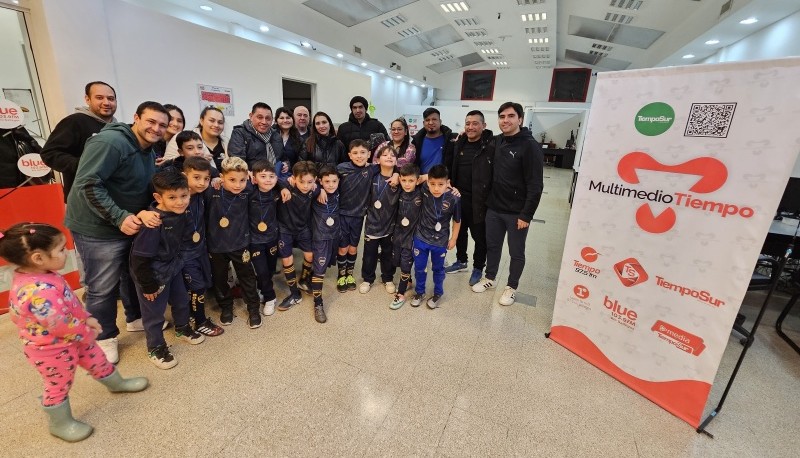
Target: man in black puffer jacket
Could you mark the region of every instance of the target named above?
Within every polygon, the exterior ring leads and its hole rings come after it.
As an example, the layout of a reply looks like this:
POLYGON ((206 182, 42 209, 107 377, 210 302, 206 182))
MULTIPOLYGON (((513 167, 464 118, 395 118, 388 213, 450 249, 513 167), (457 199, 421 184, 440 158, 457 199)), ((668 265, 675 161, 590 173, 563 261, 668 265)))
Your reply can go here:
POLYGON ((456 242, 456 261, 444 270, 449 274, 468 270, 468 263, 468 230, 475 244, 473 255, 473 269, 469 282, 470 286, 477 284, 481 279, 487 256, 485 223, 486 205, 492 182, 492 162, 494 157, 495 143, 492 131, 487 129, 482 111, 474 110, 465 115, 465 132, 455 143, 452 163, 448 164, 452 185, 461 192, 462 225, 456 242))
POLYGON ((273 149, 272 138, 276 134, 271 128, 273 120, 273 113, 270 106, 262 102, 257 102, 253 106, 248 120, 244 121, 241 125, 233 127, 227 151, 229 155, 242 158, 251 169, 254 162, 258 160, 266 160, 275 165, 276 155, 273 149))
POLYGON ((491 189, 487 202, 488 209, 486 214, 487 264, 485 278, 473 286, 473 291, 480 293, 496 287, 496 279, 504 239, 507 232, 510 259, 508 282, 499 300, 500 305, 512 305, 515 301, 515 294, 525 263, 525 244, 529 226, 540 201, 543 189, 543 153, 541 147, 533 138, 529 130, 521 127, 524 115, 522 107, 519 103, 505 102, 498 110, 499 126, 503 134, 495 137, 495 146, 491 189))
POLYGON ((368 101, 362 96, 356 96, 351 99, 350 104, 351 113, 348 122, 343 123, 339 126, 337 137, 341 140, 344 145, 346 150, 349 151, 350 142, 357 139, 361 139, 370 142, 370 148, 371 150, 381 142, 389 139, 387 131, 381 122, 376 119, 371 118, 367 113, 369 105, 368 101), (371 137, 376 134, 382 134, 384 139, 379 142, 376 140, 371 142, 371 137))

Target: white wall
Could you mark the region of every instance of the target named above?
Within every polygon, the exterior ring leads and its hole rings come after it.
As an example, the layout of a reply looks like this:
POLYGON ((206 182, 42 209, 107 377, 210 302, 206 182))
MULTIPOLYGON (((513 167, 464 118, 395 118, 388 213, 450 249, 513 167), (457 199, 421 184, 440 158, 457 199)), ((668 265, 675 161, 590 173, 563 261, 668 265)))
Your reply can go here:
POLYGON ((0 8, 0 62, 2 66, 2 72, 0 72, 0 88, 10 88, 31 89, 31 85, 24 53, 22 47, 23 41, 20 29, 20 25, 17 12, 10 9, 0 8))
POLYGON ((372 98, 369 102, 376 107, 374 116, 384 124, 388 130, 391 121, 404 114, 405 106, 409 104, 417 105, 421 104, 427 91, 424 89, 407 83, 390 76, 386 76, 379 74, 373 74, 371 84, 371 88, 372 98))
MULTIPOLYGON (((716 63, 736 61, 747 61, 779 58, 800 55, 800 11, 791 15, 737 42, 723 48, 713 55, 703 61, 703 63, 716 63)), ((798 157, 792 172, 791 177, 800 177, 800 151, 798 151, 798 157)))

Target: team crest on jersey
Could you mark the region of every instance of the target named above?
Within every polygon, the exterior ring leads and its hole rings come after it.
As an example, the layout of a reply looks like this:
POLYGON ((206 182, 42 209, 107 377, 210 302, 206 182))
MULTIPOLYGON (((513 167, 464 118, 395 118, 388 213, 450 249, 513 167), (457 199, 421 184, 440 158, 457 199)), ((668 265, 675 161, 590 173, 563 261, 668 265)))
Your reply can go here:
POLYGON ((317 259, 319 260, 317 261, 320 266, 325 266, 327 259, 325 257, 321 257, 317 259))
POLYGON ((362 176, 363 177, 367 178, 366 177, 368 176, 368 170, 364 170, 361 172, 362 176))
POLYGON ((277 252, 277 246, 272 246, 269 251, 270 255, 275 255, 277 252))
POLYGON ((420 206, 421 206, 423 201, 421 197, 416 197, 413 201, 414 205, 419 207, 420 206))
POLYGON ((442 210, 445 211, 449 209, 451 205, 448 201, 443 201, 442 206, 442 210))
POLYGON ((414 251, 414 257, 419 256, 420 252, 419 249, 415 248, 414 247, 413 253, 414 251))

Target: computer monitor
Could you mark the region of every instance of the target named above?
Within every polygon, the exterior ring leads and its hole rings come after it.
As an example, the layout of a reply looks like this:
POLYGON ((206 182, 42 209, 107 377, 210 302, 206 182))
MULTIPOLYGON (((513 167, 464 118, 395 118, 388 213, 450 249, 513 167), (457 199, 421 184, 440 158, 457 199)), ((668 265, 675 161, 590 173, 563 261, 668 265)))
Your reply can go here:
POLYGON ((796 214, 800 213, 800 178, 796 177, 791 177, 788 182, 777 210, 780 212, 796 214))

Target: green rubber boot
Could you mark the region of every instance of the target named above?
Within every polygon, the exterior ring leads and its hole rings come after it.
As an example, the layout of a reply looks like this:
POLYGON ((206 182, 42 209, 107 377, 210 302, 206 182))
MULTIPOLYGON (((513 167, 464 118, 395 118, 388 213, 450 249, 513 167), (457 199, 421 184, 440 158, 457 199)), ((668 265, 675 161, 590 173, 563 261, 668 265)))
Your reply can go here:
POLYGON ((53 406, 42 406, 43 410, 49 415, 49 431, 52 435, 69 442, 77 442, 85 439, 91 435, 94 427, 76 420, 72 416, 71 408, 68 397, 60 404, 53 406))
POLYGON ((126 379, 122 377, 116 367, 111 374, 103 378, 97 380, 107 387, 110 392, 138 392, 143 390, 148 387, 149 382, 147 378, 143 377, 134 377, 126 379))

